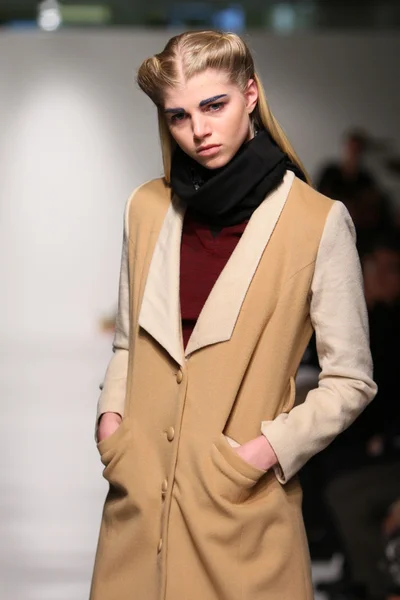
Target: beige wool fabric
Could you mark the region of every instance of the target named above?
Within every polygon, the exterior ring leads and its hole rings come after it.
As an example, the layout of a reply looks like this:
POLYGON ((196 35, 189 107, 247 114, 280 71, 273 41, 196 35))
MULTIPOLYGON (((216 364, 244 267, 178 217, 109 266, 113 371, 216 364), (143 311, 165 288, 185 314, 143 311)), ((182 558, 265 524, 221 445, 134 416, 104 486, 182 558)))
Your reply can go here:
POLYGON ((268 196, 252 216, 238 244, 208 297, 186 348, 183 347, 179 301, 179 260, 184 207, 159 178, 136 189, 126 207, 117 323, 112 358, 107 370, 98 406, 98 416, 109 410, 124 416, 119 429, 97 445, 110 487, 105 503, 93 577, 90 600, 311 600, 313 596, 308 549, 301 512, 302 494, 296 474, 309 458, 324 448, 357 417, 375 395, 360 267, 354 242, 354 227, 344 205, 323 197, 288 171, 281 186, 268 196), (295 404, 295 376, 314 327, 321 369, 319 384, 299 406, 295 404), (266 473, 245 462, 231 446, 244 443, 262 433, 269 439, 280 464, 266 473))

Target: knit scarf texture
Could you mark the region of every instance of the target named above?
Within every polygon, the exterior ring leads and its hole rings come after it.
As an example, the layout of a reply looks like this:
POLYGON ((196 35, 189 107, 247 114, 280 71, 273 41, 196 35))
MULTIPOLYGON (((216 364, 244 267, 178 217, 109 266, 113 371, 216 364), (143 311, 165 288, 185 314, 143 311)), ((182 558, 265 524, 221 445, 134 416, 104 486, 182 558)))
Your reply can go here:
POLYGON ((217 231, 222 228, 238 224, 248 220, 256 209, 270 193, 276 189, 282 181, 287 170, 291 170, 300 178, 306 181, 305 175, 278 146, 266 130, 261 130, 251 140, 244 143, 233 158, 223 167, 209 170, 190 157, 178 146, 173 155, 171 169, 171 186, 174 193, 187 204, 188 209, 197 220, 207 223, 211 228, 217 231))

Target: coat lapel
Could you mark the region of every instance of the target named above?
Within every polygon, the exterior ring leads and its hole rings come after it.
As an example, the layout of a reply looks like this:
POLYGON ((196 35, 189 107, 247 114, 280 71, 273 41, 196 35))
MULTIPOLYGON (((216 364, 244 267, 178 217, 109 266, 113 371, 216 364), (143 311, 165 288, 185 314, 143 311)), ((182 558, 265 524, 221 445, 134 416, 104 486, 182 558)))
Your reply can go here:
POLYGON ((185 362, 181 329, 181 317, 179 292, 180 268, 180 254, 183 220, 185 208, 177 199, 173 198, 167 211, 152 257, 144 291, 138 322, 140 327, 144 328, 170 355, 181 367, 185 362))
POLYGON ((139 325, 152 335, 179 365, 183 365, 186 357, 205 346, 230 340, 244 299, 257 267, 283 209, 295 176, 291 171, 287 171, 282 184, 266 198, 253 214, 239 242, 207 298, 185 350, 182 341, 179 292, 180 268, 180 252, 183 220, 185 208, 176 198, 171 202, 159 235, 152 258, 144 292, 139 318, 139 325))

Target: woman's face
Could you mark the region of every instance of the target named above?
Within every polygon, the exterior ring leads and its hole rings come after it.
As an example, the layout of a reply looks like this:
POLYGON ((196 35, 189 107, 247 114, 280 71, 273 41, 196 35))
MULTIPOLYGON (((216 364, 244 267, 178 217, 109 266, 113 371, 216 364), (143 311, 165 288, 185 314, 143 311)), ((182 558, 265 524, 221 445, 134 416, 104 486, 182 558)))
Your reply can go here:
POLYGON ((231 160, 243 143, 252 137, 249 116, 256 106, 258 98, 258 90, 255 81, 250 79, 244 93, 234 84, 230 84, 227 73, 209 69, 193 77, 181 85, 166 91, 164 98, 165 117, 170 131, 174 139, 184 152, 206 168, 215 169, 223 166, 231 160))

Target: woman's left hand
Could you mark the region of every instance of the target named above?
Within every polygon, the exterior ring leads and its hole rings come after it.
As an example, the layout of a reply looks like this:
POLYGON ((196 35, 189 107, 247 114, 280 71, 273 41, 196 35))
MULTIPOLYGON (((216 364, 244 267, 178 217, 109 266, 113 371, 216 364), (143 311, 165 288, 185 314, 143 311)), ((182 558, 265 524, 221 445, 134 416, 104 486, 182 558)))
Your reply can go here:
POLYGON ((262 435, 242 445, 235 448, 234 449, 241 458, 253 466, 261 470, 266 471, 279 462, 278 461, 277 456, 265 436, 262 435))

